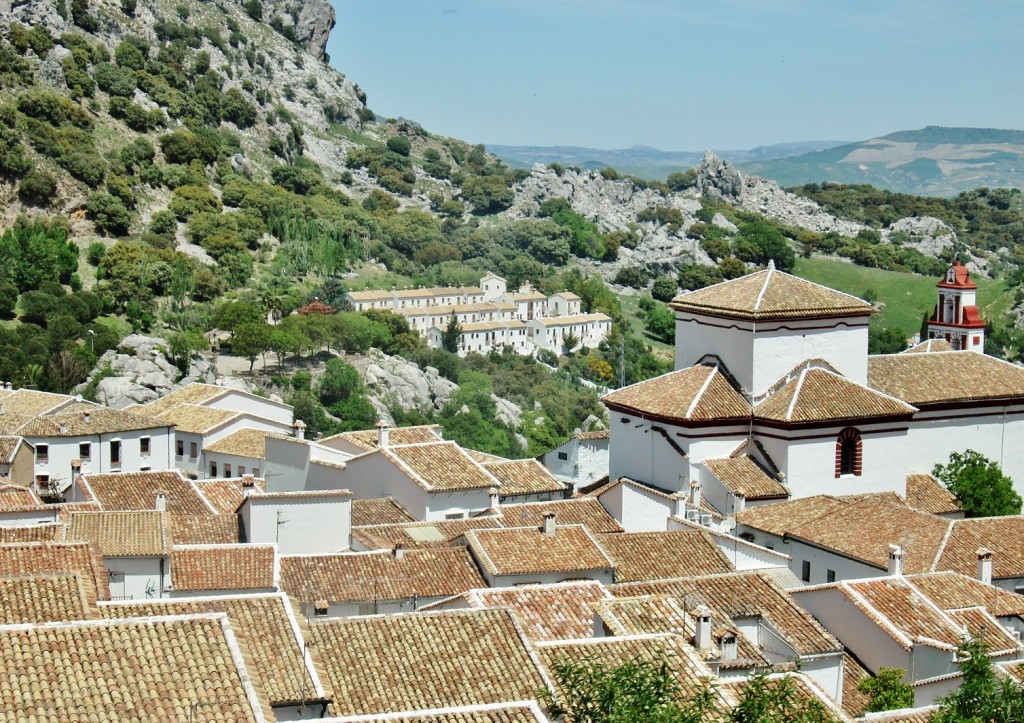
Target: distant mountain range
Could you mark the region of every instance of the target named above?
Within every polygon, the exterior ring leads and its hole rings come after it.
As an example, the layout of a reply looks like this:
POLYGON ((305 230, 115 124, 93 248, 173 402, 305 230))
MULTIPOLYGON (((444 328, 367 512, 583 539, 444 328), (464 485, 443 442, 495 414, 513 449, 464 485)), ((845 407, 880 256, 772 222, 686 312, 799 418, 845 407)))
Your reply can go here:
MULTIPOLYGON (((719 156, 735 164, 745 173, 775 180, 785 187, 807 183, 829 181, 852 184, 870 184, 877 187, 919 195, 950 196, 981 186, 1024 188, 1024 131, 930 126, 923 129, 902 131, 859 142, 813 141, 763 146, 745 151, 716 151, 719 156)), ((520 147, 495 145, 488 148, 511 165, 528 167, 534 163, 558 163, 593 170, 610 165, 620 172, 644 178, 664 180, 670 173, 691 167, 700 161, 703 152, 666 152, 644 146, 612 151, 570 147, 520 147)))

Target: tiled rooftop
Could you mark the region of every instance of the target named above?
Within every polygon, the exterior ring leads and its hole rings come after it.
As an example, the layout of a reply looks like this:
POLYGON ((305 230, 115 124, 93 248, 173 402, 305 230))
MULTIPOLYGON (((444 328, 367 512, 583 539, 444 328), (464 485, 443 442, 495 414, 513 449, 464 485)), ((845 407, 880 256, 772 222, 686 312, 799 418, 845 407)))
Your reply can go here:
POLYGON ((749 320, 764 320, 848 316, 867 316, 874 312, 872 305, 857 298, 770 268, 678 296, 669 304, 674 310, 749 320))
MULTIPOLYGON (((393 446, 409 444, 436 442, 442 440, 442 430, 440 425, 416 425, 418 426, 396 427, 388 430, 388 445, 393 446)), ((378 429, 345 432, 319 440, 321 444, 332 447, 331 442, 337 440, 347 442, 365 451, 370 451, 377 448, 378 436, 378 429)))
POLYGON ((277 588, 276 549, 273 544, 232 544, 228 545, 175 545, 171 554, 171 583, 174 590, 198 593, 219 590, 272 590, 277 588))
POLYGON ((853 419, 896 417, 908 417, 917 412, 915 408, 899 400, 858 384, 823 368, 808 368, 757 406, 755 412, 755 419, 773 422, 798 423, 853 419))
POLYGON ((695 422, 728 419, 749 419, 751 411, 749 402, 738 393, 716 367, 697 365, 663 375, 616 390, 604 396, 602 400, 612 411, 640 412, 662 418, 685 422, 695 422))
POLYGON ((592 637, 594 633, 594 603, 611 598, 610 594, 600 582, 589 580, 582 580, 548 585, 530 585, 502 588, 484 588, 471 590, 460 597, 473 609, 509 607, 515 613, 529 639, 536 641, 567 640, 592 637))
POLYGON ((2 435, 0 438, 0 464, 8 465, 13 463, 14 456, 18 448, 19 443, 23 441, 23 437, 10 435, 2 435))
POLYGON ((557 524, 551 534, 547 534, 537 527, 471 530, 466 533, 467 543, 482 567, 493 575, 517 575, 539 573, 575 573, 614 568, 614 564, 587 529, 581 525, 567 525, 557 524))
POLYGON ((91 580, 94 603, 96 598, 107 600, 110 596, 107 573, 98 550, 86 543, 59 543, 48 541, 0 545, 0 577, 54 573, 72 573, 79 574, 91 580))
MULTIPOLYGON (((323 699, 324 692, 316 672, 308 669, 304 661, 302 638, 308 636, 304 621, 296 617, 288 598, 281 593, 270 594, 227 596, 111 603, 100 605, 100 614, 106 618, 149 618, 172 615, 225 614, 241 648, 259 697, 264 703, 279 704, 323 699)), ((312 647, 308 649, 315 658, 320 652, 312 647)))
POLYGON ((62 538, 65 528, 63 524, 40 524, 36 525, 22 525, 11 527, 0 527, 0 544, 39 542, 51 542, 62 538))
MULTIPOLYGON (((240 478, 200 480, 193 481, 192 485, 205 500, 208 506, 221 515, 235 514, 243 499, 243 486, 245 479, 240 478)), ((256 491, 265 491, 265 480, 256 477, 253 481, 256 491)))
POLYGON ((467 489, 487 489, 500 486, 498 480, 470 457, 455 442, 449 441, 389 447, 379 451, 406 473, 425 490, 440 492, 467 489))
POLYGON ((191 482, 178 471, 149 471, 109 474, 82 474, 79 482, 91 492, 91 496, 107 511, 155 510, 157 493, 163 491, 166 495, 166 510, 173 515, 190 515, 215 514, 196 491, 191 482))
POLYGON ((931 474, 908 474, 906 478, 906 485, 907 503, 916 509, 938 515, 959 512, 963 511, 958 499, 936 479, 931 474))
POLYGON ((57 723, 74 720, 108 721, 141 720, 189 720, 198 711, 214 709, 219 720, 258 721, 265 719, 252 689, 247 684, 242 659, 237 648, 232 649, 224 617, 186 617, 122 621, 95 621, 41 625, 0 627, 0 657, 7 672, 0 687, 0 721, 36 720, 57 723))
POLYGON ((585 526, 594 534, 621 532, 623 528, 608 512, 596 498, 590 497, 519 504, 505 504, 500 507, 498 519, 504 527, 517 527, 540 526, 546 514, 555 514, 557 524, 579 524, 585 526))
POLYGON ((816 619, 797 605, 787 593, 777 586, 766 576, 756 571, 749 571, 718 575, 693 577, 674 580, 615 584, 608 589, 617 597, 632 597, 644 595, 669 595, 683 599, 691 599, 698 595, 711 608, 720 610, 731 618, 762 618, 769 622, 799 655, 810 655, 840 651, 841 645, 816 619))
POLYGON ((265 455, 265 440, 267 436, 283 436, 282 434, 259 429, 243 428, 204 446, 204 452, 218 453, 250 458, 263 459, 265 455))
POLYGON ((500 493, 504 495, 519 495, 549 493, 560 493, 566 490, 567 486, 553 475, 535 459, 523 459, 486 463, 483 467, 500 480, 501 484, 500 493))
POLYGON ((360 499, 353 499, 351 504, 352 512, 352 526, 357 527, 376 525, 397 524, 407 522, 414 522, 415 518, 396 501, 390 497, 384 498, 360 499))
POLYGON ((5 477, 0 477, 0 510, 9 510, 19 508, 37 506, 41 505, 42 501, 32 489, 11 483, 5 477))
POLYGON ((230 544, 243 542, 243 532, 240 517, 235 514, 228 514, 216 515, 207 514, 203 515, 174 515, 169 517, 169 525, 173 541, 177 544, 188 545, 230 544))
POLYGON ((325 719, 325 723, 551 723, 535 700, 513 703, 435 708, 427 711, 403 712, 365 716, 348 716, 325 719))
POLYGON ((138 430, 162 429, 171 425, 166 421, 139 413, 94 405, 90 405, 85 411, 60 411, 54 414, 34 418, 19 429, 19 434, 29 437, 76 437, 92 435, 119 433, 138 430))
POLYGON ((771 476, 756 462, 750 456, 744 456, 704 459, 702 462, 727 489, 743 495, 748 500, 775 498, 784 498, 788 496, 788 490, 780 481, 771 476))
POLYGON ((322 671, 335 695, 330 713, 337 715, 373 714, 391 711, 531 700, 546 684, 520 628, 508 610, 480 610, 359 617, 310 623, 311 641, 319 650, 332 652, 323 656, 322 671))
POLYGON ((65 532, 64 541, 71 542, 81 541, 93 544, 104 557, 166 556, 170 552, 171 542, 165 513, 151 511, 105 512, 73 512, 65 532))
POLYGON ((701 531, 680 531, 638 532, 601 535, 598 541, 615 564, 615 582, 631 582, 733 572, 734 568, 710 535, 701 531))
POLYGON ((201 435, 214 431, 232 420, 241 416, 239 412, 193 404, 180 404, 158 414, 159 419, 176 426, 177 431, 201 435))
POLYGON ((4 390, 0 395, 0 404, 5 414, 36 416, 56 411, 75 402, 75 398, 67 395, 24 389, 4 390))
POLYGON ((180 404, 203 404, 211 402, 233 390, 226 387, 200 383, 192 383, 144 405, 139 405, 145 409, 145 414, 158 415, 180 404))
POLYGON ((282 588, 294 599, 307 603, 323 600, 331 602, 361 602, 377 600, 401 600, 417 597, 449 597, 486 584, 466 549, 461 546, 403 551, 401 556, 389 551, 366 553, 347 553, 324 555, 287 555, 280 558, 282 588))
POLYGON ((0 607, 0 625, 53 622, 79 620, 94 617, 95 591, 90 595, 89 589, 94 589, 94 582, 77 573, 47 573, 9 577, 0 577, 0 599, 3 603, 0 607))
POLYGON ((954 349, 950 343, 944 339, 927 339, 901 352, 905 354, 941 352, 954 351, 954 349))
POLYGON ((900 577, 885 577, 881 578, 836 583, 839 590, 868 617, 879 623, 879 627, 892 637, 899 644, 909 650, 914 642, 933 641, 954 651, 962 640, 963 630, 938 608, 900 577))
POLYGON ((952 351, 918 354, 873 355, 868 357, 868 383, 872 387, 916 406, 938 403, 1024 397, 1024 369, 994 357, 970 351, 952 351))
POLYGON ((906 580, 944 610, 984 606, 993 614, 1000 617, 1018 616, 1024 619, 1024 596, 983 583, 974 577, 952 572, 934 572, 907 576, 906 580))
POLYGON ((408 549, 419 548, 444 547, 470 529, 491 528, 501 527, 501 523, 498 517, 480 517, 467 519, 375 525, 353 528, 352 535, 354 540, 371 550, 384 549, 391 549, 400 544, 408 549))

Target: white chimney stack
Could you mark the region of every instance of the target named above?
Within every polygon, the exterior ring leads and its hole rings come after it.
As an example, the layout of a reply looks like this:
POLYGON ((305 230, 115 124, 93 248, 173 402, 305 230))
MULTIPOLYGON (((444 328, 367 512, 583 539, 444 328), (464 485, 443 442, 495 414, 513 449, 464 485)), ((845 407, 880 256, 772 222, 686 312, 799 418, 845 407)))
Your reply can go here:
POLYGON ((377 446, 381 449, 387 449, 389 445, 389 435, 390 429, 388 423, 382 420, 377 423, 377 446))
POLYGON ((491 509, 498 509, 500 506, 500 498, 498 489, 495 487, 491 487, 488 491, 490 506, 491 509))
POLYGON ((250 474, 247 474, 242 476, 242 493, 243 499, 248 498, 254 494, 255 490, 255 481, 254 476, 250 474))
POLYGON ((397 543, 394 548, 394 559, 401 561, 405 556, 405 549, 403 543, 397 543))
POLYGON ((890 543, 890 549, 888 567, 888 574, 892 576, 903 576, 903 570, 904 556, 905 552, 901 546, 890 543))
POLYGON ((541 529, 543 534, 550 536, 555 534, 556 525, 554 513, 549 513, 544 515, 542 527, 541 529))
POLYGON ((155 499, 155 507, 156 511, 162 512, 166 511, 167 499, 166 493, 163 491, 157 491, 155 499))
POLYGON ((90 423, 91 419, 91 414, 89 411, 85 411, 84 413, 83 411, 83 420, 86 424, 90 423))
POLYGON ((986 548, 982 547, 977 550, 977 576, 980 581, 986 584, 992 584, 993 572, 993 552, 986 548))
POLYGON ((706 605, 700 604, 691 613, 695 620, 695 629, 694 644, 697 649, 702 652, 706 652, 711 648, 712 634, 712 618, 710 609, 706 605))
POLYGON ((695 508, 699 508, 701 504, 702 490, 702 485, 698 479, 693 479, 690 483, 690 505, 695 508))
POLYGON ((731 494, 732 504, 732 514, 737 515, 741 513, 745 510, 745 495, 740 492, 735 492, 731 494))
POLYGON ((295 431, 295 438, 301 440, 305 440, 305 432, 307 425, 301 420, 297 420, 293 423, 293 427, 295 431))

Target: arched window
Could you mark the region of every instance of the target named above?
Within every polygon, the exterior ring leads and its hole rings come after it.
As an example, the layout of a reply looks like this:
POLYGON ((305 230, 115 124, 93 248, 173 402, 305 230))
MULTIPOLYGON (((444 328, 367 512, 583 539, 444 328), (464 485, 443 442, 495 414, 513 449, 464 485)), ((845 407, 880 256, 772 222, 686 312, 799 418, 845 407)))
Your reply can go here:
POLYGON ((836 443, 835 474, 836 478, 846 475, 860 476, 862 468, 862 440, 859 432, 853 428, 846 428, 839 435, 836 443))

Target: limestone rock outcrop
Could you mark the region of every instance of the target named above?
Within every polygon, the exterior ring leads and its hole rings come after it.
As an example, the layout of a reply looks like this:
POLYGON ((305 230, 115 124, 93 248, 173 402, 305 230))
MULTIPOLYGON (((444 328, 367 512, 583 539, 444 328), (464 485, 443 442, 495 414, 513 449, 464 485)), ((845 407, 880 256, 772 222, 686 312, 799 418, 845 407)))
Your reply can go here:
POLYGON ((721 159, 712 151, 708 150, 705 154, 701 163, 697 169, 697 187, 703 196, 717 200, 721 200, 734 205, 739 205, 744 190, 743 179, 738 170, 731 164, 721 159))

